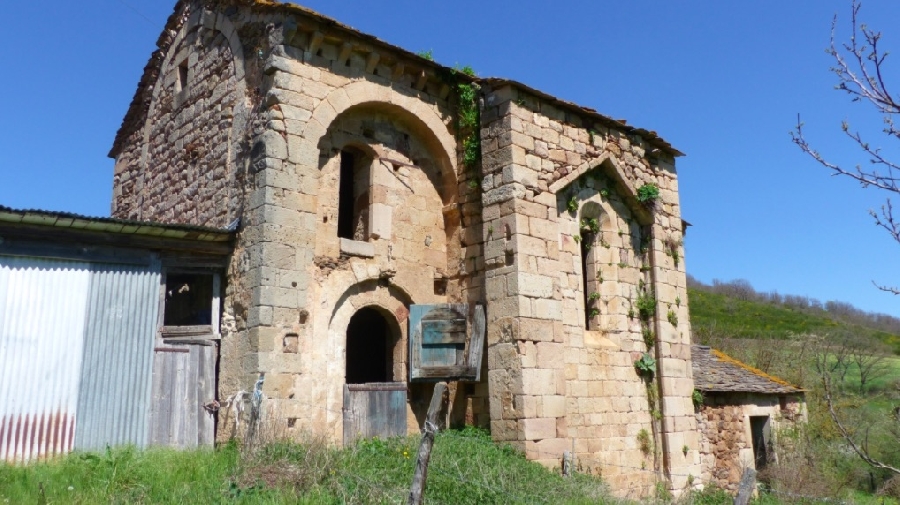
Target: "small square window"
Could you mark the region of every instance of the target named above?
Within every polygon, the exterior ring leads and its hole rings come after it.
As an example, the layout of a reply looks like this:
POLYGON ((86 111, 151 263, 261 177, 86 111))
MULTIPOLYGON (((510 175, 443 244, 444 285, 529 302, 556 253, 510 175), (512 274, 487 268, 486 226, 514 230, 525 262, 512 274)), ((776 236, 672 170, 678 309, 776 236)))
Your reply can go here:
POLYGON ((163 338, 192 337, 203 336, 207 338, 217 335, 218 323, 219 283, 218 274, 207 273, 170 272, 166 274, 164 291, 164 302, 162 308, 162 329, 161 333, 163 338))

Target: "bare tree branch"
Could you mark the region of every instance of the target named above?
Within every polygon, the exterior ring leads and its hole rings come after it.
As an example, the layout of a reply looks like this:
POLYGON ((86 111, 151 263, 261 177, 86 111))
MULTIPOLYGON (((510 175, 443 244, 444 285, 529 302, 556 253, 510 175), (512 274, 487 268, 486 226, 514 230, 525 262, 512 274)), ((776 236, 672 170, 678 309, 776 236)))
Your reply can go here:
POLYGON ((837 415, 833 404, 830 380, 829 375, 823 375, 822 378, 824 389, 824 397, 831 417, 841 435, 861 459, 873 467, 886 470, 896 474, 900 474, 900 469, 884 463, 872 457, 866 449, 865 446, 861 447, 854 441, 850 433, 843 424, 837 415))
MULTIPOLYGON (((839 79, 836 88, 849 94, 852 102, 867 101, 883 116, 883 132, 894 140, 900 140, 900 130, 895 127, 894 116, 900 113, 900 101, 888 88, 883 71, 888 54, 879 47, 882 34, 861 23, 858 16, 861 8, 860 0, 852 0, 851 11, 851 34, 848 42, 838 43, 836 33, 838 22, 837 15, 832 21, 830 45, 826 52, 834 58, 835 64, 831 69, 839 79)), ((859 165, 851 168, 829 161, 810 145, 804 136, 803 125, 798 114, 797 125, 791 133, 792 141, 804 152, 836 175, 846 176, 857 181, 864 187, 874 187, 900 195, 900 164, 887 159, 880 148, 874 147, 858 132, 852 130, 846 121, 842 122, 841 129, 863 153, 868 159, 871 169, 864 169, 859 165)), ((893 219, 891 202, 889 198, 879 213, 870 211, 876 225, 886 230, 896 242, 900 243, 900 224, 893 219)), ((900 296, 900 288, 875 284, 880 290, 900 296)))

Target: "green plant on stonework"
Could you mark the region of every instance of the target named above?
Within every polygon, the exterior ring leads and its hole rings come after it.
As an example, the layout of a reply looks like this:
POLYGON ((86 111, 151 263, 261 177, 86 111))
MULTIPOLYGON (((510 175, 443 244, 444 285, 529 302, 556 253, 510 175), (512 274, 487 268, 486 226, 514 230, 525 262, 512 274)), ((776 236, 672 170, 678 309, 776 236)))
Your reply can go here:
POLYGON ((576 195, 571 195, 567 202, 566 207, 569 213, 574 214, 578 211, 578 201, 576 195))
POLYGON ((678 325, 678 319, 677 315, 674 310, 669 310, 667 314, 667 319, 670 324, 675 327, 679 326, 678 325))
POLYGON ((618 265, 619 268, 625 268, 627 267, 627 263, 623 262, 619 262, 618 265))
POLYGON ((420 57, 429 61, 434 61, 433 52, 432 48, 428 50, 425 50, 417 52, 416 55, 420 57))
POLYGON ((686 456, 689 451, 689 448, 687 444, 683 445, 682 450, 683 454, 686 456))
POLYGON ((597 292, 591 292, 588 297, 589 302, 593 302, 600 298, 600 294, 597 292))
POLYGON ((581 218, 580 224, 581 230, 589 232, 595 234, 599 232, 600 230, 599 220, 596 218, 581 218))
POLYGON ((699 390, 695 389, 692 393, 692 400, 696 408, 697 407, 698 408, 702 406, 704 402, 704 398, 702 392, 699 390))
POLYGON ((641 451, 645 456, 651 454, 653 450, 653 444, 649 433, 646 429, 642 428, 637 435, 637 440, 641 451))
POLYGON ((608 197, 610 193, 608 189, 606 188, 602 188, 600 191, 600 195, 604 197, 608 197))
POLYGON ((680 296, 677 296, 675 300, 676 306, 680 308, 681 302, 680 296))
POLYGON ((655 343, 655 335, 652 329, 650 329, 648 325, 644 324, 642 330, 642 336, 645 343, 648 349, 654 348, 655 343))
POLYGON ((647 321, 655 315, 657 300, 644 289, 642 289, 638 295, 636 306, 641 319, 647 321))
POLYGON ((634 319, 636 314, 633 308, 629 308, 627 315, 628 319, 634 319))
POLYGON ((461 73, 467 75, 471 77, 475 77, 478 75, 471 66, 467 65, 460 67, 458 63, 452 69, 452 73, 461 73))
MULTIPOLYGON (((463 165, 470 170, 475 168, 481 158, 480 117, 480 111, 478 105, 478 94, 480 87, 474 83, 457 83, 456 88, 458 99, 458 117, 459 133, 464 136, 462 140, 463 150, 463 165)), ((471 67, 463 67, 463 73, 466 69, 471 67)))
POLYGON ((600 311, 598 309, 594 308, 590 310, 589 314, 590 318, 594 318, 600 315, 600 311))
POLYGON ((576 243, 580 243, 582 239, 581 235, 573 235, 573 239, 576 243))
POLYGON ((653 183, 648 183, 638 188, 637 193, 637 197, 640 202, 645 204, 649 204, 653 202, 659 198, 659 189, 657 185, 653 183))
POLYGON ((656 369, 656 360, 648 353, 644 353, 641 358, 634 362, 634 366, 637 371, 639 375, 646 376, 652 378, 655 373, 656 369))

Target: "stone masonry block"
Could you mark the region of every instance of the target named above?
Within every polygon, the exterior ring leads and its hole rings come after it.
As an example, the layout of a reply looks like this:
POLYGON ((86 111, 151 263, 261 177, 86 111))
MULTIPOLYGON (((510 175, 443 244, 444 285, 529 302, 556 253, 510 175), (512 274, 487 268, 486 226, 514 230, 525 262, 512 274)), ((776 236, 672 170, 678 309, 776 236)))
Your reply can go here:
POLYGON ((551 342, 538 342, 536 346, 537 352, 537 361, 536 366, 540 368, 563 368, 565 364, 565 345, 551 342))
POLYGON ((536 419, 524 419, 520 421, 524 435, 526 440, 538 440, 556 438, 556 418, 538 418, 536 419))
POLYGON ((554 371, 550 369, 539 369, 526 369, 522 370, 522 374, 523 390, 525 394, 534 395, 553 395, 557 394, 556 387, 556 380, 554 371))
POLYGON ((566 400, 565 396, 560 395, 542 396, 540 416, 543 417, 555 417, 553 418, 564 417, 566 414, 566 400))
POLYGON ((370 205, 369 216, 369 226, 370 236, 377 239, 390 240, 391 236, 392 218, 392 207, 381 203, 374 203, 370 205))
POLYGON ((508 283, 508 290, 510 295, 523 295, 538 298, 549 298, 553 296, 553 281, 551 277, 536 274, 522 273, 511 274, 507 277, 508 283))

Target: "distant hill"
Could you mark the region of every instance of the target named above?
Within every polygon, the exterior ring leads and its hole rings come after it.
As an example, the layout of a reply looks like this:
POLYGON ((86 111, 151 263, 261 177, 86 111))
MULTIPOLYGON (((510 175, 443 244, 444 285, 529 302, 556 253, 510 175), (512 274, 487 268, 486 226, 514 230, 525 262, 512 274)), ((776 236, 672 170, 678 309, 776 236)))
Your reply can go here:
POLYGON ((761 293, 754 290, 748 281, 740 280, 724 282, 716 280, 710 285, 702 283, 688 275, 688 289, 691 323, 695 338, 707 335, 715 335, 726 338, 764 338, 787 339, 804 334, 815 334, 825 336, 846 333, 873 338, 889 346, 896 354, 900 354, 900 319, 888 315, 865 312, 845 302, 822 302, 806 297, 773 293, 761 293))

